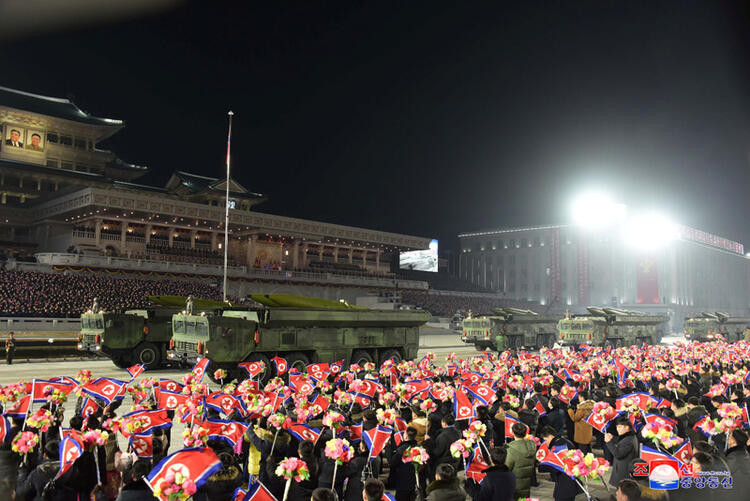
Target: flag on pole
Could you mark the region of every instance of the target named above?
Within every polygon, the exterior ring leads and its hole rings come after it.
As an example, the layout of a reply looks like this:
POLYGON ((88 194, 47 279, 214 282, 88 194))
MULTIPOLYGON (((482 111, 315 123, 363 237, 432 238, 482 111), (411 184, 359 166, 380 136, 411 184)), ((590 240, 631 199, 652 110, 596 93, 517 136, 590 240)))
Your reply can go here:
POLYGON ((59 449, 60 469, 57 475, 59 477, 68 471, 79 457, 83 454, 83 445, 73 436, 67 436, 59 443, 59 449))
POLYGON ((282 357, 276 356, 271 359, 271 362, 274 364, 277 376, 281 376, 287 372, 288 365, 286 360, 282 357))
POLYGON ((383 425, 378 425, 378 426, 369 430, 363 431, 362 436, 363 439, 370 452, 369 457, 372 458, 378 456, 385 446, 393 433, 393 429, 383 425))
POLYGON ((201 381, 211 361, 207 358, 202 358, 196 363, 191 372, 193 373, 199 383, 201 381))
MULTIPOLYGON (((214 451, 209 448, 186 448, 171 454, 162 460, 144 479, 153 491, 163 483, 167 474, 172 473, 181 473, 184 477, 192 480, 199 489, 209 477, 221 469, 222 464, 214 451)), ((163 495, 159 498, 163 501, 167 501, 169 495, 163 495)))
MULTIPOLYGON (((251 483, 249 490, 247 492, 243 491, 243 497, 238 497, 238 492, 235 491, 234 501, 278 501, 265 486, 260 482, 251 483)), ((238 489, 239 492, 242 489, 238 489)))
POLYGON ((137 364, 126 369, 129 374, 130 374, 132 380, 133 379, 134 379, 143 372, 145 371, 145 366, 142 364, 137 364))

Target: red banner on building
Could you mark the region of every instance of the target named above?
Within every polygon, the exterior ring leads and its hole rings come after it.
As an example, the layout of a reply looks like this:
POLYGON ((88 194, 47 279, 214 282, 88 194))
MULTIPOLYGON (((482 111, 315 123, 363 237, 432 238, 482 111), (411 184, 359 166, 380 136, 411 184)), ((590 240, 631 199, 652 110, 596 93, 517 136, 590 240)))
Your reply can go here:
POLYGON ((636 276, 637 282, 637 302, 640 304, 660 304, 659 295, 657 266, 655 259, 649 257, 645 257, 640 259, 637 265, 637 272, 636 276))

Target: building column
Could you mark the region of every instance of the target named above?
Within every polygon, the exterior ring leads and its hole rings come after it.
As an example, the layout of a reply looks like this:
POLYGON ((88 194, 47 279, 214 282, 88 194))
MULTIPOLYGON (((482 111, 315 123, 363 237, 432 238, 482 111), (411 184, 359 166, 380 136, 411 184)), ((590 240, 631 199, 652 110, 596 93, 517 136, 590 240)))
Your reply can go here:
POLYGON ((174 234, 174 230, 170 228, 168 231, 168 247, 170 247, 170 249, 173 245, 174 234))
POLYGON ((211 242, 210 240, 211 250, 213 251, 217 250, 217 237, 218 233, 216 231, 212 231, 211 234, 211 242))
POLYGON ((147 224, 145 228, 145 241, 146 245, 150 245, 151 235, 152 230, 153 232, 153 227, 151 224, 147 224))
POLYGON ((128 224, 126 221, 122 221, 121 224, 121 246, 124 247, 126 243, 126 239, 128 224))
POLYGON ((349 264, 353 264, 353 250, 354 250, 353 246, 350 246, 349 249, 349 253, 348 262, 349 264))
POLYGON ((333 252, 334 259, 334 263, 338 263, 338 256, 339 248, 340 247, 336 246, 334 248, 334 254, 333 252))
POLYGON ((295 240, 293 244, 292 251, 292 266, 295 271, 298 267, 299 261, 299 251, 300 249, 299 242, 295 240))
POLYGON ((192 230, 190 234, 191 238, 190 243, 190 247, 191 249, 195 249, 195 243, 197 234, 197 230, 192 230))
POLYGON ((302 264, 303 268, 306 268, 308 263, 307 260, 308 245, 306 242, 303 246, 302 251, 302 264))
POLYGON ((319 245, 319 249, 318 253, 319 261, 323 261, 323 251, 324 247, 321 243, 321 245, 319 245))
POLYGON ((252 254, 252 237, 250 237, 246 243, 246 266, 249 268, 253 267, 254 263, 254 258, 253 260, 251 256, 252 254))
POLYGON ((102 223, 101 219, 97 219, 95 225, 95 242, 97 246, 100 246, 101 242, 101 235, 102 223))
POLYGON ((257 240, 258 238, 256 234, 250 235, 250 238, 247 258, 248 262, 248 266, 252 267, 255 263, 255 260, 257 256, 257 240))
POLYGON ((376 249, 376 269, 379 273, 380 269, 380 258, 381 252, 379 248, 377 251, 376 249))

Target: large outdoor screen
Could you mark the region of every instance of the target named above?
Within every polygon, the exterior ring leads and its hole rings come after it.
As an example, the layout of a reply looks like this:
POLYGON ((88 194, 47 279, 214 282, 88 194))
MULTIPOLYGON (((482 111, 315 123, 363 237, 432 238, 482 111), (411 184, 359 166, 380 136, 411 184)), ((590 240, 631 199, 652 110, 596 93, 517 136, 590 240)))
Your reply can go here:
POLYGON ((399 262, 400 269, 435 272, 438 272, 438 241, 434 238, 430 243, 428 249, 400 253, 399 262))

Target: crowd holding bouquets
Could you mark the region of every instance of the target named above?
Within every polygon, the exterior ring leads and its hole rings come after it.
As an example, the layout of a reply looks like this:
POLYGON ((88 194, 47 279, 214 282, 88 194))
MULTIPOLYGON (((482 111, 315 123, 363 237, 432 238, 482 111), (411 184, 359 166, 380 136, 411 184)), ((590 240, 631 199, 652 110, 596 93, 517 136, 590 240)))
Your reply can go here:
MULTIPOLYGON (((306 371, 229 381, 220 369, 210 372, 221 384, 207 383, 207 365, 172 382, 141 376, 123 382, 113 397, 105 400, 91 371, 49 381, 72 385, 81 395, 54 386, 44 387, 36 401, 29 400, 33 385, 22 382, 0 387, 0 400, 10 427, 4 438, 9 452, 26 464, 18 486, 24 492, 30 472, 59 459, 61 438, 72 460, 67 472, 88 471, 93 483, 75 492, 107 491, 113 500, 119 490, 145 488, 167 499, 231 499, 235 488, 247 489, 250 477, 278 499, 308 499, 316 488, 333 489, 343 500, 362 499, 361 489, 368 478, 389 477, 388 487, 405 497, 449 489, 479 500, 490 484, 512 490, 514 498, 530 498, 535 474, 546 478, 545 465, 558 464, 554 484, 588 493, 603 478, 614 488, 630 475, 630 462, 649 448, 684 461, 704 450, 732 465, 750 461, 744 454, 747 443, 750 343, 716 343, 624 348, 544 349, 534 353, 487 353, 463 359, 452 353, 442 362, 432 354, 415 361, 384 361, 380 366, 315 363, 306 371), (176 454, 198 454, 207 454, 206 473, 191 484, 184 472, 156 466, 176 454), (172 422, 186 423, 183 440, 170 440, 172 422), (62 406, 75 404, 75 415, 68 423, 62 423, 62 406), (167 471, 145 487, 144 473, 167 471), (117 412, 123 402, 132 412, 117 412), (133 470, 141 476, 133 482, 133 470)), ((59 483, 62 487, 74 473, 62 473, 59 483)))

